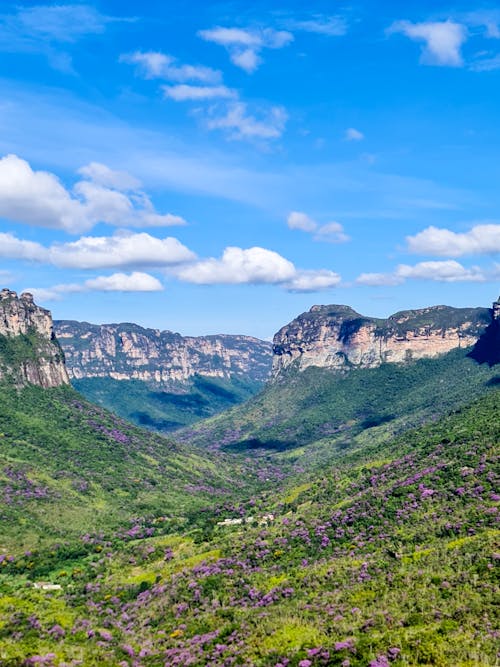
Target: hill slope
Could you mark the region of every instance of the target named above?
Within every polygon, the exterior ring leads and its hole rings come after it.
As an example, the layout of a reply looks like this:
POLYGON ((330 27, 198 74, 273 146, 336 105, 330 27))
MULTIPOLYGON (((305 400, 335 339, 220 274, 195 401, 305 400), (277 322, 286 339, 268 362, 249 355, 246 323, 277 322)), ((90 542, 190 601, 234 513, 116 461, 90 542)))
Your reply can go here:
POLYGON ((15 544, 31 547, 39 541, 71 539, 88 531, 109 530, 129 525, 134 517, 150 519, 155 516, 181 516, 188 511, 212 501, 214 496, 225 497, 234 486, 233 469, 227 474, 223 459, 198 455, 188 448, 163 437, 135 427, 87 401, 70 387, 47 389, 31 386, 19 390, 5 383, 0 386, 0 514, 3 526, 0 541, 0 551, 15 544))
POLYGON ((317 453, 321 460, 335 449, 349 450, 361 438, 361 444, 368 438, 386 439, 402 431, 439 416, 456 407, 466 404, 473 398, 491 390, 498 380, 498 370, 485 364, 479 364, 468 356, 472 348, 454 350, 435 359, 423 359, 407 364, 386 364, 370 369, 355 369, 344 375, 321 368, 310 367, 303 371, 288 371, 281 379, 268 385, 265 390, 245 404, 184 431, 178 437, 204 448, 210 442, 210 447, 235 452, 252 452, 266 456, 272 453, 280 453, 281 460, 297 459, 298 463, 308 445, 308 458, 317 453))
POLYGON ((198 515, 186 533, 110 543, 93 542, 94 552, 68 564, 45 563, 45 578, 61 587, 53 593, 26 587, 41 559, 36 553, 6 563, 0 581, 4 601, 0 608, 1 660, 8 667, 39 663, 56 666, 83 659, 84 665, 159 667, 163 665, 274 667, 313 667, 326 666, 373 667, 429 665, 463 667, 495 665, 497 660, 498 616, 495 609, 498 559, 498 466, 500 392, 496 389, 469 407, 424 428, 410 432, 389 443, 368 445, 362 454, 340 453, 334 464, 299 488, 257 497, 237 514, 241 519, 217 526, 221 519, 236 516, 228 506, 198 515), (94 551, 105 548, 105 558, 94 551))

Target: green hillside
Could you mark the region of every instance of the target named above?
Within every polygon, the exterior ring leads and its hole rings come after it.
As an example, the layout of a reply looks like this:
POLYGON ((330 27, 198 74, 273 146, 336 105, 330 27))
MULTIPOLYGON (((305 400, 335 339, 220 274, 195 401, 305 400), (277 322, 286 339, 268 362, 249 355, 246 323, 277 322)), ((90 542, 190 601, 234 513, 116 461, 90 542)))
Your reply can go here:
POLYGON ((266 491, 238 508, 227 502, 192 515, 190 523, 168 535, 86 536, 81 551, 59 562, 41 552, 4 555, 0 580, 0 662, 7 667, 36 664, 102 666, 197 666, 308 667, 325 666, 374 667, 427 665, 462 667, 496 665, 498 645, 498 462, 500 438, 500 392, 496 389, 448 417, 383 444, 367 443, 362 453, 345 451, 302 486, 266 491), (50 591, 29 586, 40 578, 61 588, 50 591), (240 523, 216 525, 223 520, 236 518, 240 523))
POLYGON ((158 435, 135 427, 112 414, 90 403, 70 387, 47 389, 31 386, 19 390, 5 383, 0 386, 0 514, 2 521, 0 552, 8 547, 32 546, 37 543, 62 538, 69 540, 88 531, 104 530, 129 525, 138 517, 142 522, 157 516, 177 517, 213 501, 213 497, 224 497, 235 488, 232 467, 230 476, 223 458, 203 455, 158 435))
POLYGON ((306 444, 309 459, 316 451, 322 460, 336 450, 348 451, 359 441, 363 447, 368 438, 386 439, 414 426, 435 418, 489 391, 498 380, 498 370, 485 364, 479 364, 468 356, 471 351, 458 349, 434 359, 424 359, 406 364, 385 364, 375 369, 355 369, 346 374, 339 374, 329 370, 311 367, 302 372, 290 370, 245 404, 182 432, 182 439, 204 447, 209 442, 225 451, 246 453, 252 452, 266 456, 273 454, 284 460, 301 459, 306 444))

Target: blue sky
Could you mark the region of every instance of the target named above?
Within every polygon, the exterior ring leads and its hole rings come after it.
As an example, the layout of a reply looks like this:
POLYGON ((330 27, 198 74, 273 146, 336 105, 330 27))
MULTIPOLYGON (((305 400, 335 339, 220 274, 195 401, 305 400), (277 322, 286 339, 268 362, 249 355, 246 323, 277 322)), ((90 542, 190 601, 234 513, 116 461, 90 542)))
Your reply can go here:
POLYGON ((19 291, 28 289, 59 318, 97 322, 126 321, 193 334, 228 332, 268 337, 297 314, 317 303, 347 303, 366 315, 384 316, 402 309, 445 303, 456 306, 487 305, 497 296, 500 276, 500 131, 498 121, 500 94, 500 9, 491 4, 418 2, 303 3, 114 1, 58 3, 3 2, 0 11, 0 282, 19 291))

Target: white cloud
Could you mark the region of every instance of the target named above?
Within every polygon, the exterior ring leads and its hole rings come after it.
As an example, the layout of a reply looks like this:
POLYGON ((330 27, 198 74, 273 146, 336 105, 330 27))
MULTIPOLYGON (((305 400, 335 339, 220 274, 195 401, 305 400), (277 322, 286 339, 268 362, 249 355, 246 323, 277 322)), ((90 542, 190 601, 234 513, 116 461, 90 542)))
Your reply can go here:
POLYGON ((453 283, 462 282, 484 282, 498 279, 498 265, 492 270, 486 270, 476 266, 467 268, 455 260, 440 260, 438 261, 425 261, 413 265, 401 264, 391 273, 362 273, 355 281, 356 285, 371 286, 393 286, 402 284, 407 280, 427 280, 437 282, 453 283))
POLYGON ((231 28, 217 27, 212 29, 199 31, 198 34, 202 39, 227 47, 235 45, 260 48, 263 44, 262 36, 256 32, 244 29, 236 28, 231 28))
POLYGON ((258 67, 261 64, 262 60, 254 49, 248 48, 241 51, 235 51, 231 56, 231 61, 237 66, 244 70, 248 73, 254 72, 258 67))
POLYGON ((346 235, 341 224, 337 222, 332 222, 320 225, 308 215, 302 212, 292 211, 287 218, 287 224, 290 229, 295 229, 311 233, 315 232, 314 240, 319 241, 326 241, 336 243, 341 243, 350 240, 350 237, 346 235))
POLYGON ((218 284, 270 284, 279 285, 290 291, 318 291, 336 286, 340 281, 340 276, 332 271, 324 270, 297 270, 293 263, 274 251, 259 247, 244 249, 236 247, 228 247, 224 251, 221 259, 211 258, 205 259, 171 271, 179 280, 192 283, 205 285, 218 284))
POLYGON ((333 243, 341 243, 349 241, 350 237, 345 233, 341 224, 337 222, 330 222, 318 227, 317 231, 314 237, 314 240, 319 241, 325 241, 333 243))
POLYGON ((467 29, 463 24, 448 20, 441 22, 432 22, 412 23, 408 21, 397 21, 388 29, 388 33, 401 33, 413 40, 424 42, 421 59, 421 63, 432 65, 461 67, 463 63, 461 48, 468 36, 467 29))
POLYGON ((163 215, 156 212, 150 199, 146 194, 138 189, 126 194, 120 191, 137 187, 138 182, 126 173, 114 171, 99 163, 92 163, 81 169, 79 173, 89 180, 83 180, 75 183, 72 193, 66 189, 55 175, 44 171, 34 171, 28 162, 15 155, 8 155, 0 160, 0 217, 26 224, 64 230, 70 233, 79 233, 90 229, 99 222, 122 226, 140 227, 181 225, 186 224, 183 218, 170 214, 163 215))
POLYGON ((141 182, 137 179, 126 172, 122 171, 113 170, 101 163, 96 162, 92 162, 87 165, 79 169, 78 173, 87 179, 102 186, 122 191, 135 190, 141 188, 141 182))
POLYGON ((229 99, 237 97, 237 93, 223 85, 217 86, 196 86, 183 84, 172 86, 162 86, 164 96, 177 101, 194 101, 220 99, 229 99))
POLYGON ((364 139, 364 134, 360 131, 354 128, 348 128, 345 132, 345 140, 348 141, 360 141, 364 139))
POLYGON ((221 259, 212 258, 199 261, 188 266, 181 267, 174 273, 180 280, 198 284, 206 284, 283 283, 295 277, 296 270, 292 262, 284 258, 276 252, 259 247, 254 247, 247 249, 243 249, 236 247, 228 247, 224 251, 221 259))
POLYGON ((481 224, 464 233, 459 233, 443 228, 429 227, 415 235, 406 238, 408 250, 413 253, 418 254, 451 257, 478 254, 491 254, 500 252, 500 224, 481 224))
POLYGON ((317 229, 318 225, 311 217, 304 213, 296 211, 292 211, 289 215, 287 219, 287 224, 290 229, 296 229, 308 232, 312 232, 317 229))
POLYGON ((18 222, 25 222, 32 225, 65 229, 69 230, 82 230, 88 228, 88 222, 84 207, 80 201, 73 198, 54 175, 43 171, 33 171, 28 163, 15 155, 8 155, 0 160, 0 216, 18 222))
POLYGON ((42 288, 36 287, 25 290, 33 294, 37 301, 41 302, 58 300, 62 299, 65 295, 92 291, 109 292, 153 292, 162 291, 164 288, 160 281, 150 274, 139 272, 134 272, 130 274, 118 273, 107 276, 99 276, 95 278, 86 280, 83 284, 73 283, 59 284, 46 288, 42 288))
POLYGON ((339 16, 327 16, 316 14, 312 18, 303 20, 291 20, 287 21, 286 26, 291 30, 301 31, 329 36, 344 36, 347 32, 347 24, 344 18, 339 16))
POLYGON ((0 233, 0 257, 6 259, 18 259, 30 261, 47 261, 48 257, 48 252, 46 248, 38 243, 25 240, 21 240, 9 233, 0 233))
POLYGON ((377 273, 362 273, 356 278, 355 283, 359 285, 370 286, 391 286, 400 284, 405 281, 403 278, 393 274, 377 273))
POLYGON ((191 261, 195 259, 195 254, 173 237, 161 239, 152 236, 146 233, 132 233, 120 232, 110 237, 82 237, 76 241, 63 244, 55 244, 48 249, 49 261, 55 265, 62 268, 96 269, 101 268, 136 267, 164 267, 191 261))
POLYGON ((264 48, 279 49, 291 43, 294 39, 292 33, 285 31, 278 31, 268 28, 259 30, 236 28, 219 27, 211 29, 198 31, 198 35, 206 41, 212 42, 222 46, 228 51, 231 61, 237 66, 249 73, 254 72, 261 63, 262 59, 259 54, 264 48))
POLYGON ((241 102, 234 102, 229 105, 223 115, 209 118, 206 125, 210 129, 215 129, 228 130, 230 138, 235 139, 264 140, 276 139, 282 136, 288 117, 286 111, 281 107, 272 107, 263 119, 258 119, 254 116, 249 114, 245 103, 241 102))
POLYGON ((87 280, 84 284, 87 289, 97 291, 146 292, 160 291, 164 289, 160 281, 152 275, 141 272, 133 272, 130 274, 120 273, 116 273, 109 276, 100 276, 96 278, 87 280))
POLYGON ((485 273, 478 267, 466 268, 454 260, 447 260, 443 261, 431 261, 419 263, 413 266, 407 265, 399 265, 396 271, 396 275, 403 279, 419 279, 430 280, 440 282, 482 282, 487 279, 485 273))
POLYGON ((297 272, 296 276, 284 286, 290 291, 303 292, 308 292, 319 291, 337 286, 341 281, 340 275, 332 271, 326 270, 302 270, 297 272))
POLYGON ((172 56, 159 52, 155 52, 151 51, 147 52, 136 51, 136 52, 120 56, 120 61, 138 65, 139 69, 146 78, 160 78, 171 81, 182 83, 190 81, 197 81, 206 84, 216 84, 220 82, 222 77, 221 72, 208 67, 197 65, 177 64, 177 59, 172 56))

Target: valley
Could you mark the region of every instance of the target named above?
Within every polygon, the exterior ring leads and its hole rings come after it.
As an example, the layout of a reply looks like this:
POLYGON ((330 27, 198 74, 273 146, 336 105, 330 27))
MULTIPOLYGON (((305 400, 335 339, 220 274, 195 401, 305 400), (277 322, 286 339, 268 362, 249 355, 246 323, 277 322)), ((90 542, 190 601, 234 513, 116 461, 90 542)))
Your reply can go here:
MULTIPOLYGON (((3 527, 0 548, 0 664, 6 667, 79 665, 153 667, 164 665, 273 667, 447 665, 495 665, 497 646, 498 531, 500 402, 496 341, 500 327, 499 307, 466 312, 468 346, 447 333, 464 325, 454 322, 440 337, 454 342, 445 352, 402 361, 332 367, 321 349, 316 365, 298 360, 278 370, 265 388, 242 404, 165 437, 129 423, 78 394, 62 371, 49 387, 40 371, 61 352, 47 315, 28 299, 11 292, 3 307, 0 359, 4 372, 0 395, 0 510, 3 527), (26 366, 13 350, 30 360, 29 373, 18 371, 26 366), (12 328, 21 315, 30 326, 12 328)), ((347 342, 336 323, 321 324, 322 340, 331 339, 331 348, 347 342)), ((315 346, 317 328, 311 328, 295 349, 315 346)), ((136 380, 111 380, 126 387, 136 380)))

